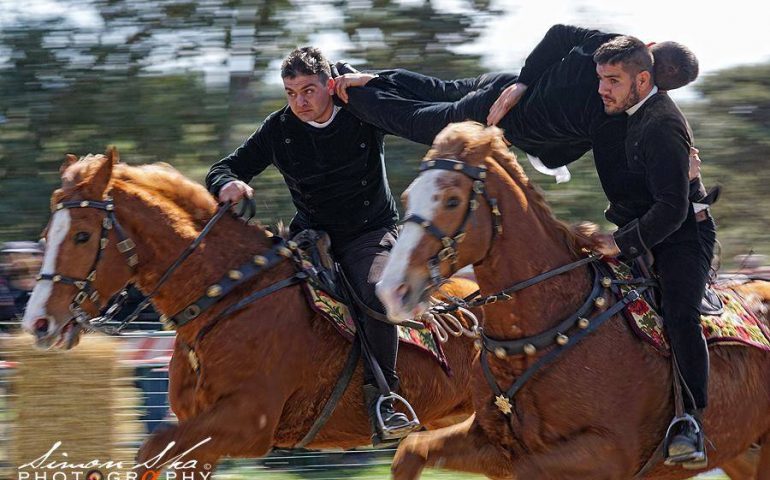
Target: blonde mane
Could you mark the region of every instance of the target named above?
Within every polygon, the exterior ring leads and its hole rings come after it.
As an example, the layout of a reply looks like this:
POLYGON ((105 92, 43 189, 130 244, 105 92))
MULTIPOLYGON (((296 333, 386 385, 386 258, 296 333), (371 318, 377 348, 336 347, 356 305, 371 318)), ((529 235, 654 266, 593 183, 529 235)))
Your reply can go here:
POLYGON ((590 222, 582 222, 573 226, 558 219, 547 202, 542 190, 528 178, 518 162, 514 153, 509 150, 504 140, 502 130, 496 127, 487 127, 475 122, 463 122, 450 125, 440 132, 426 158, 446 157, 459 159, 473 165, 480 165, 487 159, 492 159, 505 171, 514 183, 520 187, 525 194, 533 210, 542 223, 553 228, 562 235, 568 248, 576 254, 583 248, 591 248, 595 245, 589 236, 599 228, 590 222))

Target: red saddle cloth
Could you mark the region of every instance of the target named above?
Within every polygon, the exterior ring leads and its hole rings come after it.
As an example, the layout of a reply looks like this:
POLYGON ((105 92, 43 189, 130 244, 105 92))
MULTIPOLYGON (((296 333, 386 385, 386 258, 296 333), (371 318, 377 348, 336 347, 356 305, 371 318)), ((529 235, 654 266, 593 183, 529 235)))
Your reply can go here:
MULTIPOLYGON (((347 305, 337 301, 322 290, 315 288, 306 281, 303 286, 311 306, 314 310, 330 321, 341 334, 350 341, 354 338, 356 327, 347 305)), ((441 366, 448 375, 451 371, 441 345, 431 328, 415 329, 398 326, 399 341, 417 348, 432 356, 441 366)))
MULTIPOLYGON (((704 335, 709 345, 726 344, 749 346, 770 351, 770 329, 753 313, 761 308, 758 302, 744 297, 727 286, 718 284, 711 287, 724 304, 724 311, 719 315, 701 315, 701 323, 704 335)), ((652 345, 662 353, 668 355, 670 348, 663 329, 663 317, 654 310, 643 297, 629 304, 623 311, 630 327, 642 340, 652 345)), ((614 259, 603 259, 618 279, 630 279, 634 276, 628 266, 614 259)), ((621 285, 620 289, 623 295, 635 287, 621 285)))

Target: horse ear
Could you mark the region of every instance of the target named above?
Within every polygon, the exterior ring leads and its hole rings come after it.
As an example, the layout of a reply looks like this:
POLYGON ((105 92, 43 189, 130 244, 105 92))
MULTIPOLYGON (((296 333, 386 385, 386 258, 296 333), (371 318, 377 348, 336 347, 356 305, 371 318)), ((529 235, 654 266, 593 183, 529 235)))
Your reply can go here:
POLYGON ((119 163, 120 161, 118 150, 116 146, 113 145, 108 147, 105 155, 112 163, 113 164, 119 163))
POLYGON ((65 159, 59 169, 60 174, 64 173, 66 169, 78 160, 78 157, 72 154, 65 154, 65 159))
POLYGON ((87 196, 87 198, 92 198, 101 199, 108 188, 112 174, 113 168, 113 158, 108 156, 102 156, 97 160, 98 164, 96 170, 84 186, 83 191, 87 196))

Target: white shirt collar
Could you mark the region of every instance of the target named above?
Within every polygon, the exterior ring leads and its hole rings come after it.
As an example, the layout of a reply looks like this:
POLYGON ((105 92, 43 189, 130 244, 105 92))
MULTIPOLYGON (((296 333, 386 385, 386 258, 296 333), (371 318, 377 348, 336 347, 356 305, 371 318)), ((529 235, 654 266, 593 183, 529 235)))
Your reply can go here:
POLYGON ((627 115, 630 116, 634 114, 651 96, 658 92, 658 88, 657 86, 653 86, 652 90, 650 91, 646 97, 639 102, 633 106, 626 110, 627 115))
POLYGON ((340 107, 334 104, 333 111, 330 117, 326 122, 320 123, 312 121, 305 122, 312 126, 318 128, 324 128, 328 126, 333 121, 337 114, 340 110, 340 107))

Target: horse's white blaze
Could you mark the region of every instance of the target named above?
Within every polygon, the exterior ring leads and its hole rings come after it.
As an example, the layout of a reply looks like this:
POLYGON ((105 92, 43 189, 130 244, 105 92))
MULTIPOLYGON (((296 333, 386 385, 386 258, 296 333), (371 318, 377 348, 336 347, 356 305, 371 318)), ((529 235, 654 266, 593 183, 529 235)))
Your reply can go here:
MULTIPOLYGON (((61 244, 63 243, 69 231, 71 223, 71 218, 68 210, 64 209, 55 212, 52 217, 46 241, 46 246, 41 273, 46 273, 51 274, 56 272, 56 262, 61 244)), ((36 283, 26 308, 23 319, 23 328, 32 333, 34 323, 37 319, 47 317, 46 305, 51 295, 53 288, 53 282, 49 280, 41 280, 36 283)))
MULTIPOLYGON (((385 307, 388 314, 393 320, 404 320, 408 318, 410 312, 402 312, 403 306, 401 295, 396 291, 399 287, 407 282, 407 271, 410 259, 414 250, 423 238, 423 228, 417 224, 409 221, 404 227, 393 250, 391 251, 390 258, 377 285, 377 294, 385 307)), ((438 185, 437 180, 444 171, 438 170, 429 170, 422 173, 410 186, 408 190, 409 205, 406 215, 417 215, 431 222, 438 205, 438 185)))

